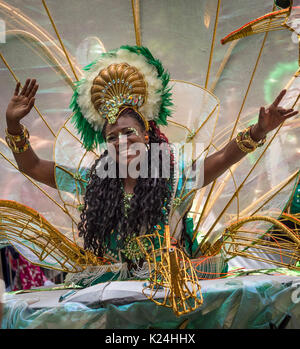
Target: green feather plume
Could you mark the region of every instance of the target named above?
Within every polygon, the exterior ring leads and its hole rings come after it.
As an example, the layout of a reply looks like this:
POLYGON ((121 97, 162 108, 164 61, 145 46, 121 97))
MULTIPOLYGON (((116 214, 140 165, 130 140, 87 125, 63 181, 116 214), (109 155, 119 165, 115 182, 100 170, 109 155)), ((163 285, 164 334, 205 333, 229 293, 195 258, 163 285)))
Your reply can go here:
MULTIPOLYGON (((77 101, 78 95, 78 89, 81 84, 85 81, 84 78, 79 81, 75 82, 76 88, 74 92, 69 106, 73 111, 74 113, 72 118, 72 122, 76 128, 80 136, 80 138, 84 146, 88 151, 92 150, 103 143, 104 139, 101 131, 96 132, 90 124, 84 117, 81 112, 80 108, 77 101)), ((92 62, 82 69, 86 71, 90 70, 93 65, 97 63, 98 59, 92 62)))
POLYGON ((160 109, 159 114, 155 120, 157 124, 162 125, 167 125, 167 118, 172 115, 171 109, 167 108, 173 106, 172 99, 171 87, 169 88, 167 87, 170 80, 170 76, 168 72, 164 69, 162 64, 159 60, 154 58, 148 48, 141 46, 134 46, 124 45, 119 48, 122 49, 126 49, 131 52, 135 53, 139 55, 143 55, 146 59, 147 63, 153 65, 156 69, 159 77, 162 82, 162 90, 156 91, 161 93, 161 105, 160 109))

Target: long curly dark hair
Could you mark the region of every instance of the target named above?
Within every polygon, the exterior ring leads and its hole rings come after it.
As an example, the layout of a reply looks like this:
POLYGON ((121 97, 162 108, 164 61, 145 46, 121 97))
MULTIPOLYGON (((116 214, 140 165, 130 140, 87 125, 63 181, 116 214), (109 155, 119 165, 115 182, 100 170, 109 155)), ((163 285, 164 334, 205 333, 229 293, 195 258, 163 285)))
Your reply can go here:
MULTIPOLYGON (((160 130, 155 123, 151 120, 148 133, 149 137, 149 149, 147 153, 148 161, 148 177, 144 178, 138 177, 133 196, 130 203, 130 208, 126 217, 124 210, 122 184, 122 178, 119 178, 118 167, 116 165, 116 178, 100 178, 96 173, 96 166, 104 159, 108 165, 110 156, 107 150, 96 160, 90 171, 90 179, 86 189, 84 201, 84 206, 80 217, 81 221, 78 226, 80 236, 84 238, 84 248, 101 257, 105 254, 107 248, 110 248, 111 236, 111 231, 117 231, 121 237, 117 242, 117 246, 121 249, 127 236, 143 233, 150 233, 158 223, 164 224, 169 212, 169 205, 172 194, 171 182, 174 169, 174 163, 172 154, 168 145, 168 139, 160 130), (162 147, 162 149, 169 152, 171 178, 163 178, 161 175, 156 178, 151 178, 151 167, 156 166, 160 174, 164 165, 162 161, 163 157, 162 153, 159 154, 159 163, 151 161, 151 146, 155 143, 166 143, 167 147, 162 147)), ((144 123, 138 114, 132 109, 126 109, 126 115, 135 118, 139 123, 144 131, 145 129, 144 123)), ((105 137, 105 126, 103 132, 105 137)))

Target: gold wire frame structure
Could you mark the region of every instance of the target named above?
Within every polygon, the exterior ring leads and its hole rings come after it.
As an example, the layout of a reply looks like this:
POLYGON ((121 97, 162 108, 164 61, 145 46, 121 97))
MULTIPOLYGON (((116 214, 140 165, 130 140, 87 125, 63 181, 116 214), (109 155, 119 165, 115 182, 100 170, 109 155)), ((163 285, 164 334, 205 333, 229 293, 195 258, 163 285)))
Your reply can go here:
POLYGON ((165 226, 165 233, 163 237, 158 234, 150 234, 137 237, 137 242, 140 248, 143 252, 149 267, 149 284, 143 290, 143 294, 150 300, 158 305, 173 309, 173 312, 178 316, 188 314, 199 308, 203 303, 203 299, 199 282, 195 271, 190 260, 185 255, 183 251, 171 245, 169 226, 165 226), (164 295, 162 300, 155 299, 158 292, 163 289, 164 295), (153 242, 155 238, 158 240, 159 247, 155 248, 153 242))
MULTIPOLYGON (((268 255, 280 256, 281 252, 285 253, 283 257, 290 258, 291 263, 285 262, 277 265, 296 268, 294 261, 299 260, 298 250, 299 250, 297 215, 291 215, 289 222, 294 220, 294 226, 290 228, 272 217, 261 216, 261 212, 267 204, 286 190, 290 188, 297 178, 298 172, 289 174, 278 186, 262 193, 254 202, 241 209, 240 194, 252 172, 262 161, 264 152, 256 162, 252 162, 244 181, 239 185, 236 174, 245 160, 231 168, 221 182, 216 182, 209 188, 184 192, 184 182, 178 204, 182 204, 190 197, 194 197, 196 224, 194 228, 193 241, 197 238, 202 226, 208 221, 219 199, 225 196, 224 205, 206 231, 206 236, 201 240, 200 248, 204 256, 215 256, 223 247, 230 257, 241 255, 248 258, 251 254, 248 245, 262 251, 267 248, 268 255), (274 224, 274 240, 267 242, 266 237, 271 233, 256 232, 254 223, 259 221, 274 224), (227 222, 230 228, 219 233, 217 243, 209 241, 218 223, 222 226, 227 222), (225 194, 231 181, 235 190, 227 198, 225 194), (236 212, 227 214, 227 210, 233 202, 236 202, 236 212), (242 234, 242 230, 248 224, 252 224, 245 238, 242 234), (279 233, 280 229, 293 241, 285 241, 279 233), (242 216, 242 226, 231 223, 242 216)), ((70 272, 77 272, 89 265, 101 265, 100 261, 92 254, 84 254, 78 242, 77 228, 82 200, 80 193, 83 180, 79 174, 79 169, 88 157, 95 158, 99 153, 89 154, 81 149, 76 156, 75 172, 63 169, 74 181, 75 192, 73 196, 59 191, 60 204, 50 196, 34 181, 31 182, 58 207, 62 215, 70 216, 70 223, 63 231, 70 230, 72 235, 68 239, 53 225, 40 217, 38 213, 17 203, 10 205, 6 202, 1 209, 1 233, 3 238, 8 237, 13 243, 19 243, 24 238, 23 245, 35 256, 34 263, 43 266, 38 260, 43 261, 49 257, 53 257, 58 269, 70 272), (24 236, 31 244, 27 245, 24 236)), ((147 252, 149 267, 154 264, 154 273, 151 266, 150 298, 159 304, 171 307, 178 315, 192 311, 202 304, 201 292, 192 263, 181 250, 172 246, 167 248, 161 244, 157 251, 152 245, 151 253, 147 252), (154 298, 160 287, 169 289, 161 303, 154 298), (155 262, 157 256, 161 256, 161 262, 155 262)), ((214 103, 196 129, 187 126, 181 121, 168 120, 170 125, 178 128, 182 132, 184 141, 194 143, 204 135, 203 129, 207 126, 211 133, 206 139, 207 149, 218 150, 231 139, 238 123, 228 123, 217 133, 216 128, 219 117, 220 101, 213 95, 213 91, 232 52, 234 45, 228 50, 219 68, 216 80, 209 86, 214 50, 216 44, 215 40, 220 12, 221 1, 218 0, 205 84, 206 90, 198 84, 180 80, 173 80, 174 84, 202 91, 204 103, 211 97, 214 103)), ((82 72, 75 60, 64 46, 45 0, 43 4, 61 46, 56 44, 53 37, 23 14, 1 1, 0 9, 14 15, 17 20, 26 23, 34 33, 24 30, 20 31, 10 30, 10 34, 39 43, 39 54, 52 62, 69 87, 74 88, 71 76, 64 66, 69 65, 76 81, 80 78, 82 72), (55 43, 53 50, 48 50, 43 41, 55 43)), ((226 42, 242 38, 263 31, 266 39, 269 30, 286 29, 284 25, 289 17, 290 9, 272 12, 226 37, 226 42)), ((60 152, 65 151, 60 143, 62 139, 68 139, 71 146, 80 148, 82 144, 70 123, 71 115, 56 133, 50 127, 44 115, 36 108, 39 116, 50 131, 54 139, 54 158, 59 169, 60 152)), ((139 0, 132 1, 132 6, 136 43, 142 45, 139 0)), ((242 104, 241 112, 245 104, 265 43, 264 39, 242 104)), ((1 52, 0 57, 14 79, 19 80, 1 52)), ((16 165, 8 158, 5 152, 1 152, 2 157, 16 170, 16 165)), ((180 219, 192 209, 191 205, 182 209, 180 219)), ((260 257, 252 252, 252 259, 267 261, 266 257, 260 257)), ((295 130, 300 127, 294 119, 291 123, 295 130)), ((284 213, 278 211, 276 215, 288 220, 284 213)), ((290 87, 298 74, 295 75, 287 86, 290 87)), ((275 137, 277 133, 265 147, 269 148, 275 137)), ((195 116, 200 118, 201 111, 200 107, 195 116)), ((143 236, 150 241, 154 236, 143 236)), ((247 118, 240 123, 246 125, 247 118)), ((235 120, 239 121, 241 111, 235 120)), ((149 288, 144 290, 146 296, 149 288)))
POLYGON ((300 266, 296 264, 300 259, 300 239, 299 230, 300 226, 296 227, 300 222, 297 218, 290 215, 283 214, 282 220, 280 221, 270 217, 258 216, 250 217, 242 219, 230 225, 225 231, 222 237, 222 247, 228 256, 239 256, 264 262, 271 262, 267 255, 271 255, 278 258, 272 258, 273 263, 277 266, 300 271, 300 266), (254 222, 258 223, 256 229, 247 229, 247 223, 254 222), (283 222, 291 221, 295 225, 293 230, 289 228, 283 222), (267 223, 271 223, 271 227, 266 230, 266 225, 260 223, 267 223))
MULTIPOLYGON (((288 22, 290 16, 293 10, 300 11, 300 6, 293 7, 293 1, 288 9, 271 12, 252 21, 231 33, 221 40, 222 45, 232 41, 236 43, 241 39, 254 34, 263 33, 265 34, 259 54, 244 98, 242 104, 241 108, 231 133, 230 140, 232 139, 235 130, 238 123, 252 84, 263 49, 265 45, 266 39, 269 32, 275 30, 287 29, 291 31, 294 31, 288 22)), ((226 205, 212 226, 202 240, 198 249, 207 255, 211 255, 210 248, 216 248, 216 244, 208 242, 209 236, 213 234, 213 229, 225 213, 232 203, 236 200, 239 207, 239 194, 251 173, 260 162, 265 151, 254 164, 239 187, 235 185, 235 191, 231 198, 226 205)), ((218 187, 215 186, 216 182, 212 185, 203 206, 203 209, 198 218, 197 228, 202 224, 209 214, 217 200, 224 191, 226 184, 231 177, 234 181, 235 174, 234 173, 238 167, 234 165, 225 179, 218 187)), ((271 188, 269 192, 262 196, 261 200, 263 203, 260 208, 280 192, 283 187, 279 185, 277 189, 271 188)), ((258 212, 260 209, 254 210, 255 202, 246 208, 241 212, 238 207, 236 216, 245 216, 246 212, 250 213, 252 208, 252 215, 258 212)), ((299 68, 285 87, 288 91, 295 82, 299 76, 299 68)), ((300 92, 298 87, 298 93, 293 98, 293 102, 290 107, 295 108, 299 101, 300 92)), ((283 124, 281 124, 272 138, 266 147, 269 147, 280 130, 283 124)), ((293 180, 299 176, 299 170, 294 173, 293 180)), ((223 132, 228 133, 230 132, 226 127, 223 132)), ((202 190, 202 198, 207 189, 202 190)), ((199 198, 198 206, 199 208, 201 200, 199 198)), ((222 134, 218 134, 217 137, 222 137, 222 134)), ((299 124, 294 119, 295 125, 299 124)), ((195 232, 194 239, 196 238, 196 230, 195 232)), ((294 1, 298 5, 298 0, 294 1)), ((193 212, 197 215, 197 210, 193 212)), ((299 59, 297 64, 300 65, 299 59)), ((201 192, 199 196, 201 198, 201 192)))
POLYGON ((35 260, 35 264, 44 267, 72 273, 82 271, 90 265, 98 265, 103 264, 96 256, 89 252, 82 249, 73 242, 68 239, 52 225, 38 212, 17 202, 5 200, 0 200, 0 238, 9 243, 14 245, 18 251, 22 254, 24 247, 30 251, 35 260), (43 263, 49 257, 54 260, 53 264, 48 265, 43 263))

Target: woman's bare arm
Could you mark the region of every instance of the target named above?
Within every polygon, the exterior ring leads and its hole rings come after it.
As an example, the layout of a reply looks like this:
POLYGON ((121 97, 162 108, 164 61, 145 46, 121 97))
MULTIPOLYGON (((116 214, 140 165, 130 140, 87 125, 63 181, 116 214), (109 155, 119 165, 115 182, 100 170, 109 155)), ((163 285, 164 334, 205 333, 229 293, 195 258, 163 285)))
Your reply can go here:
MULTIPOLYGON (((248 154, 240 150, 236 143, 235 139, 227 144, 224 148, 208 157, 204 161, 204 181, 203 186, 207 185, 216 179, 224 173, 228 169, 234 164, 241 160, 241 159, 248 154)), ((252 136, 253 139, 257 141, 264 137, 258 137, 252 136)))
MULTIPOLYGON (((38 89, 38 85, 35 79, 31 80, 28 78, 22 90, 19 94, 20 83, 17 83, 14 94, 7 108, 6 114, 7 128, 8 133, 14 135, 20 135, 23 129, 20 123, 21 119, 25 117, 30 111, 34 105, 35 99, 34 97, 38 89)), ((54 167, 55 165, 53 161, 49 161, 41 159, 36 155, 30 145, 27 150, 21 153, 13 153, 19 169, 27 175, 34 179, 56 189, 54 167)), ((22 141, 17 143, 17 146, 22 146, 26 142, 22 141)))

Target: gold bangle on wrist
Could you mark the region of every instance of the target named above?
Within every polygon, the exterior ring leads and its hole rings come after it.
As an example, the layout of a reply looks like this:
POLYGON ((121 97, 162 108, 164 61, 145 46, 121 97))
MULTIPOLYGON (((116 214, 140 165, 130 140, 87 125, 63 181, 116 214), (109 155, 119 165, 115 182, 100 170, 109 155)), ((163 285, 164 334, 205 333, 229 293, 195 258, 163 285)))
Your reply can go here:
POLYGON ((257 147, 261 147, 266 141, 266 137, 265 137, 261 140, 258 142, 252 139, 250 132, 251 128, 254 125, 252 125, 243 131, 239 132, 235 140, 236 140, 236 143, 240 150, 247 153, 253 152, 257 147))
POLYGON ((242 137, 243 136, 243 132, 240 132, 235 139, 236 143, 240 150, 241 150, 246 153, 250 153, 254 151, 256 149, 255 147, 251 147, 250 149, 250 147, 245 145, 245 142, 242 137))
POLYGON ((10 147, 11 150, 15 153, 22 153, 26 151, 26 149, 27 151, 30 145, 30 143, 28 139, 26 139, 26 143, 24 145, 20 146, 10 147))
POLYGON ((253 139, 250 132, 253 125, 251 125, 245 130, 244 135, 244 139, 252 146, 256 148, 256 147, 260 147, 264 145, 266 141, 266 135, 264 138, 257 142, 253 140, 253 139))
POLYGON ((27 138, 29 138, 29 133, 27 129, 24 125, 20 125, 22 126, 22 133, 18 135, 13 135, 9 133, 7 129, 5 130, 6 134, 6 135, 9 139, 14 141, 15 142, 19 142, 25 140, 27 138))
POLYGON ((5 138, 8 146, 14 153, 20 153, 24 152, 29 148, 30 144, 29 140, 27 137, 25 144, 21 146, 17 146, 16 144, 11 142, 11 140, 7 137, 5 138))
POLYGON ((18 135, 11 135, 6 129, 6 135, 5 139, 9 148, 15 153, 21 153, 26 151, 29 147, 30 146, 29 139, 30 136, 28 131, 25 126, 22 125, 23 129, 22 134, 18 135), (19 146, 15 143, 18 143, 22 141, 26 141, 25 142, 23 145, 19 146))

